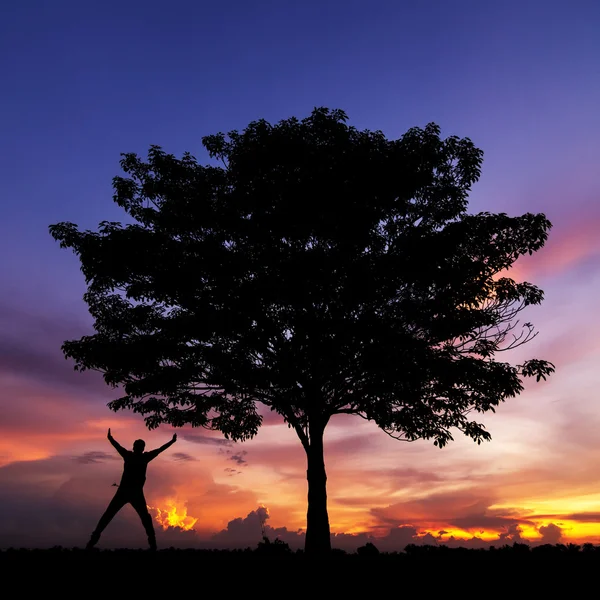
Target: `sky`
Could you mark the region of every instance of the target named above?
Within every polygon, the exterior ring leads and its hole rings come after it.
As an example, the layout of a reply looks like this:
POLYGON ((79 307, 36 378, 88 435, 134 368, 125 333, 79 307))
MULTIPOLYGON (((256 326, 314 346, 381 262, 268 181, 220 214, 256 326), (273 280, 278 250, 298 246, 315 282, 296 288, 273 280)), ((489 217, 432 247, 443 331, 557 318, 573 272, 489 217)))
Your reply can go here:
MULTIPOLYGON (((201 136, 245 127, 251 120, 307 116, 316 105, 344 109, 355 127, 381 130, 393 139, 411 127, 437 122, 445 135, 468 137, 484 152, 483 175, 472 191, 469 212, 544 212, 554 225, 543 250, 518 262, 510 275, 542 287, 546 300, 522 316, 534 323, 540 335, 506 359, 543 358, 556 364, 556 372, 547 382, 527 383, 524 393, 482 418, 493 440, 480 446, 460 436, 441 451, 430 442, 400 443, 358 417, 334 417, 324 435, 332 545, 351 550, 371 540, 382 550, 400 550, 410 542, 484 547, 524 540, 533 543, 600 543, 600 412, 598 400, 600 257, 600 184, 597 167, 600 143, 600 4, 593 0, 423 1, 419 2, 315 0, 292 2, 226 0, 218 3, 184 1, 11 1, 0 7, 0 69, 3 75, 0 122, 0 547, 83 546, 116 489, 123 464, 106 439, 107 427, 126 448, 141 437, 151 449, 169 440, 174 431, 166 426, 150 433, 136 414, 111 412, 105 405, 115 396, 97 373, 76 373, 60 351, 61 342, 94 332, 82 297, 86 287, 76 257, 49 237, 48 225, 65 220, 93 230, 101 220, 123 220, 124 214, 112 201, 111 179, 119 173, 120 152, 144 153, 154 143, 179 156, 186 150, 208 163, 201 136)), ((150 464, 145 494, 156 524, 159 546, 220 548, 255 547, 264 532, 302 548, 306 521, 305 457, 298 438, 270 412, 255 439, 235 444, 202 429, 182 428, 177 444, 150 464)), ((146 547, 145 536, 137 516, 128 505, 108 527, 98 547, 146 547)))

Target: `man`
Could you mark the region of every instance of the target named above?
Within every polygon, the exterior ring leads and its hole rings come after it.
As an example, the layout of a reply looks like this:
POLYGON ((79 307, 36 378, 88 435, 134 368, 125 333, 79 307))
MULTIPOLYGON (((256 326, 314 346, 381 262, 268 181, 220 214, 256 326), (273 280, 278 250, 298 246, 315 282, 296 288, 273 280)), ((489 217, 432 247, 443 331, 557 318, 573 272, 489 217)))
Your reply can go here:
POLYGON ((136 440, 133 445, 133 451, 125 450, 112 436, 109 427, 107 438, 124 460, 124 468, 121 480, 116 493, 105 512, 100 519, 86 547, 88 550, 92 549, 99 540, 101 534, 112 519, 125 504, 130 503, 139 515, 144 526, 151 550, 156 550, 156 540, 151 515, 149 514, 143 491, 143 487, 146 479, 146 471, 148 463, 178 440, 176 433, 169 442, 158 448, 148 452, 144 452, 145 442, 140 439, 136 440))

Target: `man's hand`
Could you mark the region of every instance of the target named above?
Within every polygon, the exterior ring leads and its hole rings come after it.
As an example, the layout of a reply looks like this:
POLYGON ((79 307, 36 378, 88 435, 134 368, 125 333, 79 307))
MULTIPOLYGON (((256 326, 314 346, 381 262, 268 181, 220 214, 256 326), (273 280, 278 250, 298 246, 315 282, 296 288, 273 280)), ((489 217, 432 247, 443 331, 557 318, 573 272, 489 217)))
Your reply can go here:
POLYGON ((166 450, 174 444, 177 440, 177 434, 173 434, 173 438, 162 446, 158 448, 145 453, 148 458, 148 460, 152 460, 161 453, 166 450))
POLYGON ((111 432, 110 427, 108 430, 107 437, 112 446, 116 449, 123 458, 125 458, 127 451, 115 440, 111 434, 111 432))

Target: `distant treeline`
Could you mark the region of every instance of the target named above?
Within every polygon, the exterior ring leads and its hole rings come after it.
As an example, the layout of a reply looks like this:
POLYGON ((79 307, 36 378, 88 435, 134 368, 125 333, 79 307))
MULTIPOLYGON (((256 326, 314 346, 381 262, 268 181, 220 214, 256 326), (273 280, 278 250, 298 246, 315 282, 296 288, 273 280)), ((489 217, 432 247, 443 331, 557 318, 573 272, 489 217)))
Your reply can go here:
MULTIPOLYGON (((36 562, 40 560, 47 562, 56 559, 60 561, 92 562, 146 560, 153 560, 173 562, 232 561, 241 561, 265 558, 277 558, 293 561, 303 561, 314 560, 307 557, 303 550, 292 551, 287 543, 276 540, 272 542, 265 540, 254 549, 217 550, 199 549, 180 549, 171 547, 153 552, 146 550, 123 549, 86 551, 80 548, 66 548, 59 546, 48 549, 11 548, 0 551, 0 565, 10 562, 36 562)), ((337 561, 401 562, 414 560, 445 559, 503 560, 508 559, 585 559, 600 560, 600 547, 592 544, 550 544, 531 546, 521 543, 483 548, 450 547, 443 545, 408 545, 403 552, 380 552, 373 544, 369 543, 350 553, 340 549, 333 549, 326 559, 337 561)))

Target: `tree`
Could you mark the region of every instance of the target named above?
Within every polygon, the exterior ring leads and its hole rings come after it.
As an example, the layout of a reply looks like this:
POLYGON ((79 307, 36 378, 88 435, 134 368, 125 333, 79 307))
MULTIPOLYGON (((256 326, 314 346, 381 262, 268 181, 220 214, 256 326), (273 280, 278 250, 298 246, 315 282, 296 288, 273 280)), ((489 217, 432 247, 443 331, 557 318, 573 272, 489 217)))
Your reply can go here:
POLYGON ((324 430, 333 414, 354 414, 373 421, 389 435, 407 441, 426 439, 443 448, 457 429, 478 443, 491 438, 484 425, 469 417, 473 412, 486 413, 523 390, 522 377, 544 378, 555 369, 551 363, 536 358, 515 366, 494 357, 536 336, 530 322, 518 328, 517 316, 526 306, 542 302, 543 292, 530 283, 518 283, 502 274, 522 255, 542 248, 551 225, 543 214, 467 214, 468 192, 481 173, 482 153, 468 138, 441 138, 438 125, 410 129, 398 139, 388 140, 381 131, 360 131, 348 125, 344 111, 319 108, 302 120, 291 118, 273 125, 261 119, 242 130, 203 137, 203 145, 214 162, 203 166, 188 152, 180 159, 152 145, 146 161, 131 153, 122 155, 121 166, 126 176, 114 178, 114 200, 129 216, 131 223, 101 222, 97 231, 80 231, 73 222, 50 225, 51 236, 78 255, 88 288, 84 298, 95 321, 95 334, 63 343, 62 350, 79 371, 98 369, 108 385, 122 388, 123 395, 108 404, 112 410, 129 409, 144 416, 147 427, 192 425, 221 431, 226 438, 243 442, 256 434, 261 422, 257 402, 277 412, 296 432, 307 454, 308 497, 306 552, 316 554, 330 550, 323 442, 324 430))

